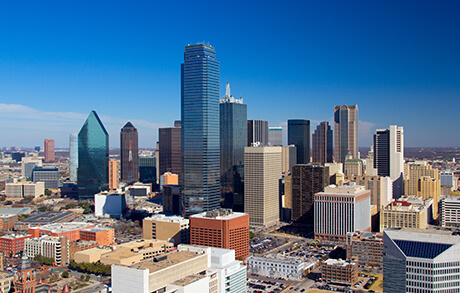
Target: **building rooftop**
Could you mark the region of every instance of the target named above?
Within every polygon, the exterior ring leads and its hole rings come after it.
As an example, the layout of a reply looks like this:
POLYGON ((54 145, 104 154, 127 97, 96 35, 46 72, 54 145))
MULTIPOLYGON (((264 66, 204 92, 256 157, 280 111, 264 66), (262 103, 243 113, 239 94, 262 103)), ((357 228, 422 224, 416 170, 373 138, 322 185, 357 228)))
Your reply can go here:
POLYGON ((92 227, 90 228, 82 229, 81 231, 89 232, 93 232, 95 233, 103 231, 112 230, 113 230, 113 228, 101 227, 92 227))
POLYGON ((211 211, 210 211, 192 215, 188 218, 201 218, 218 219, 227 220, 236 218, 247 215, 247 214, 239 212, 234 212, 230 209, 216 209, 211 211))
POLYGON ((276 255, 268 255, 270 256, 263 257, 251 256, 246 259, 248 260, 252 260, 268 262, 272 262, 288 264, 298 264, 302 262, 302 259, 299 257, 282 256, 276 255))
POLYGON ((30 210, 32 209, 27 207, 25 208, 10 208, 0 209, 0 214, 19 214, 17 215, 24 214, 30 214, 32 210, 30 210))
POLYGON ((57 223, 46 225, 40 227, 40 230, 49 231, 53 233, 61 233, 74 230, 87 228, 93 225, 94 224, 83 222, 65 222, 63 223, 57 223))
POLYGON ((342 266, 344 267, 350 265, 355 265, 355 263, 350 261, 338 259, 333 259, 331 258, 327 260, 324 263, 328 265, 337 266, 342 266))
POLYGON ((360 194, 367 191, 364 186, 352 184, 350 185, 340 185, 342 186, 330 185, 326 187, 325 186, 324 192, 322 192, 316 193, 321 195, 326 194, 331 194, 344 195, 351 196, 360 194))
POLYGON ((50 223, 54 223, 59 222, 68 217, 71 217, 75 215, 75 213, 70 211, 45 211, 47 212, 42 212, 34 213, 29 217, 18 222, 19 223, 28 223, 32 226, 37 225, 39 226, 44 225, 50 223))
POLYGON ((8 234, 10 235, 5 235, 0 237, 0 238, 9 239, 15 239, 31 236, 30 234, 8 234))
POLYGON ((144 218, 144 220, 152 220, 165 222, 180 223, 189 223, 189 219, 185 219, 181 216, 175 215, 167 216, 163 214, 156 214, 152 216, 144 218))
POLYGON ((186 286, 197 281, 206 277, 207 276, 202 275, 194 274, 175 281, 171 283, 171 285, 182 286, 186 286))
POLYGON ((12 217, 17 215, 15 214, 0 214, 0 218, 7 218, 12 217))
POLYGON ((144 247, 148 247, 152 246, 153 247, 157 247, 170 242, 165 240, 149 239, 150 240, 143 239, 139 239, 141 240, 136 240, 121 244, 117 245, 117 250, 122 250, 120 249, 128 250, 139 249, 144 247))

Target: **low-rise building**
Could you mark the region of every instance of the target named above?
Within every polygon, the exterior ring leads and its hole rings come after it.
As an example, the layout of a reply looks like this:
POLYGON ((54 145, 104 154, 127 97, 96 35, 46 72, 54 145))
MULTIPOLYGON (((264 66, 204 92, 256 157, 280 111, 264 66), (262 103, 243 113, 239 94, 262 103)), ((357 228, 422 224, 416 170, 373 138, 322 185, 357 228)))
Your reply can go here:
POLYGON ((18 221, 19 216, 16 214, 0 214, 0 224, 3 232, 4 231, 11 231, 14 227, 14 223, 18 221))
POLYGON ((414 228, 425 229, 432 219, 432 214, 431 210, 433 205, 433 200, 431 197, 424 200, 420 197, 416 196, 404 196, 392 202, 381 210, 380 215, 380 231, 382 231, 386 228, 414 228))
POLYGON ((69 261, 69 245, 68 241, 66 237, 42 236, 43 237, 26 239, 25 242, 24 251, 23 255, 28 257, 32 259, 37 255, 41 255, 49 258, 53 258, 57 265, 67 265, 69 261))
POLYGON ((115 235, 115 230, 112 228, 93 227, 93 228, 84 229, 80 230, 80 240, 85 241, 96 241, 100 247, 101 246, 111 245, 114 243, 115 235))
POLYGON ((143 218, 143 239, 154 239, 171 241, 173 244, 177 245, 181 243, 185 244, 189 243, 190 228, 189 225, 189 219, 185 219, 180 216, 168 216, 161 214, 157 214, 147 218, 143 218))
POLYGON ((99 217, 108 216, 119 218, 125 211, 126 207, 126 193, 120 193, 108 192, 104 191, 94 195, 94 205, 95 203, 94 212, 95 216, 99 217))
POLYGON ((69 242, 77 241, 80 240, 80 231, 84 229, 91 228, 94 226, 93 224, 84 222, 66 222, 64 223, 58 223, 46 225, 39 227, 35 227, 29 228, 28 232, 35 237, 39 237, 44 235, 55 236, 66 236, 69 242))
POLYGON ((39 182, 44 182, 44 187, 47 189, 57 189, 62 186, 62 182, 60 179, 61 176, 59 171, 58 168, 52 167, 44 167, 36 166, 32 171, 32 180, 34 183, 39 182))
POLYGON ((37 227, 55 223, 71 222, 77 217, 75 213, 70 211, 48 211, 44 212, 39 212, 33 213, 27 218, 22 220, 15 223, 15 230, 22 231, 27 231, 31 227, 37 227))
POLYGON ((14 278, 14 277, 13 273, 8 272, 0 271, 0 292, 6 292, 4 293, 10 292, 14 278))
POLYGON ((342 284, 346 285, 351 286, 355 285, 358 281, 358 263, 353 262, 344 260, 328 259, 321 266, 321 277, 323 281, 342 284))
POLYGON ((303 277, 305 268, 305 264, 300 257, 285 257, 275 256, 259 257, 251 256, 246 259, 246 261, 248 268, 248 272, 254 274, 276 278, 283 278, 288 279, 299 280, 303 277))
POLYGON ((69 243, 69 260, 75 260, 75 256, 74 256, 76 252, 87 250, 98 247, 99 245, 100 244, 96 241, 77 241, 69 243))
POLYGON ((381 268, 383 265, 383 235, 379 233, 361 232, 351 232, 347 234, 347 260, 353 260, 357 259, 358 265, 365 267, 374 267, 381 268))
POLYGON ((12 234, 8 235, 2 236, 0 238, 0 252, 1 252, 6 256, 12 256, 23 252, 24 248, 24 244, 26 239, 32 238, 32 235, 24 234, 12 234))
POLYGON ((5 192, 7 200, 18 200, 22 199, 26 197, 31 197, 35 198, 39 197, 44 194, 45 185, 44 182, 38 182, 34 183, 30 182, 18 182, 14 183, 6 183, 5 192))

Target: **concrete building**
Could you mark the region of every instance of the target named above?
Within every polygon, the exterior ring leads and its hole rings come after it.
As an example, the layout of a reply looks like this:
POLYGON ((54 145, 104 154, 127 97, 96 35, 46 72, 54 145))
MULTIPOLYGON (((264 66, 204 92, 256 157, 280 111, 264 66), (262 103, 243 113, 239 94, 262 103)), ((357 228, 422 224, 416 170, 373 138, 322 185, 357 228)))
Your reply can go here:
POLYGON ((1 272, 0 270, 0 292, 10 292, 13 286, 14 274, 10 272, 7 272, 2 270, 1 272))
POLYGON ((77 182, 78 159, 78 134, 76 133, 72 133, 69 137, 69 177, 70 181, 75 182, 77 182))
POLYGON ((356 183, 356 185, 360 185, 365 187, 365 189, 370 190, 371 194, 371 205, 376 205, 379 212, 383 207, 388 205, 392 200, 392 183, 390 177, 372 176, 364 175, 366 176, 353 176, 349 178, 351 181, 356 183))
POLYGON ((49 258, 53 258, 55 262, 58 266, 67 265, 69 262, 69 243, 67 237, 45 236, 41 236, 43 237, 35 238, 25 239, 23 256, 30 257, 28 258, 32 259, 37 255, 41 255, 49 258))
POLYGON ((249 224, 250 218, 247 214, 236 212, 226 209, 219 209, 204 213, 193 215, 189 217, 190 221, 190 244, 194 245, 209 246, 220 248, 231 249, 235 250, 235 258, 242 260, 249 256, 249 224))
POLYGON ((342 284, 349 286, 355 285, 358 281, 358 263, 353 262, 344 260, 328 259, 321 265, 321 277, 323 281, 342 284))
POLYGON ((138 161, 139 163, 138 154, 138 133, 136 129, 131 122, 127 122, 121 130, 120 133, 120 142, 121 172, 121 181, 128 183, 136 182, 138 179, 138 161))
POLYGON ((297 155, 296 146, 292 145, 288 145, 290 146, 283 146, 282 149, 282 173, 284 174, 288 174, 291 170, 293 166, 297 164, 297 155))
POLYGON ((329 184, 340 185, 344 180, 343 167, 343 163, 339 163, 336 162, 332 163, 325 163, 324 166, 329 168, 329 184))
POLYGON ((383 276, 383 291, 395 293, 412 292, 460 292, 460 254, 458 253, 460 249, 460 237, 452 235, 452 231, 409 229, 386 229, 384 233, 383 276))
POLYGON ((325 163, 333 163, 333 143, 332 141, 333 137, 333 133, 329 124, 329 122, 325 121, 320 123, 315 130, 312 135, 312 162, 316 164, 323 165, 323 167, 325 163))
POLYGON ((432 219, 433 200, 430 198, 424 200, 420 197, 412 196, 404 196, 392 202, 380 211, 380 232, 387 228, 414 228, 425 229, 432 219))
POLYGON ((52 139, 45 139, 44 142, 44 162, 46 163, 50 163, 55 161, 55 141, 52 139))
POLYGON ((127 187, 126 190, 127 195, 128 195, 135 198, 137 197, 141 197, 143 198, 148 196, 152 192, 152 188, 151 184, 145 184, 137 182, 132 185, 127 187))
POLYGON ((305 268, 305 264, 300 257, 278 256, 271 256, 261 257, 251 256, 246 259, 246 261, 248 268, 248 273, 255 274, 272 278, 281 278, 293 280, 300 280, 304 275, 305 268))
POLYGON ((80 240, 80 231, 84 229, 91 228, 94 226, 92 223, 78 222, 66 222, 62 223, 57 223, 46 225, 39 227, 32 227, 28 229, 28 233, 34 237, 40 237, 45 235, 52 236, 61 237, 65 236, 69 242, 77 241, 80 240))
POLYGON ((179 176, 170 172, 166 172, 162 175, 160 175, 160 189, 163 190, 163 186, 166 185, 179 185, 179 176))
POLYGON ((282 147, 245 147, 244 182, 245 182, 244 191, 244 212, 249 215, 249 222, 250 226, 261 227, 266 227, 271 226, 279 222, 279 181, 282 175, 281 169, 282 165, 282 147))
POLYGON ((376 233, 362 232, 348 232, 346 240, 347 260, 356 260, 359 266, 364 267, 372 267, 379 268, 383 267, 383 234, 376 233))
POLYGON ((358 132, 358 126, 359 116, 358 105, 342 105, 340 106, 335 106, 334 109, 334 155, 335 161, 341 163, 345 162, 345 157, 350 151, 353 159, 358 159, 359 143, 358 132))
POLYGON ((119 217, 125 212, 126 206, 126 193, 119 193, 101 192, 94 195, 95 210, 94 212, 95 216, 100 217, 107 215, 114 217, 119 217))
POLYGON ((312 225, 314 222, 314 194, 323 191, 326 186, 329 185, 329 168, 318 165, 304 164, 299 164, 292 167, 291 177, 292 203, 292 220, 299 223, 312 225))
POLYGON ((38 182, 34 183, 30 182, 17 182, 15 183, 6 183, 5 188, 5 192, 7 200, 23 199, 25 197, 30 197, 37 198, 44 194, 45 184, 44 182, 38 182))
POLYGON ((157 214, 143 219, 143 239, 150 239, 165 240, 171 242, 176 246, 179 244, 188 244, 190 239, 190 230, 189 219, 186 219, 180 216, 168 216, 161 214, 157 214))
POLYGON ((268 141, 269 139, 268 145, 271 146, 283 146, 283 128, 281 127, 269 127, 268 130, 268 141))
POLYGON ((268 123, 267 121, 259 120, 248 120, 247 123, 247 145, 248 147, 252 146, 253 143, 260 143, 261 146, 268 146, 268 123))
POLYGON ((114 191, 118 189, 119 182, 118 177, 119 179, 119 161, 117 160, 109 160, 108 168, 109 168, 108 174, 109 178, 109 190, 114 191))
POLYGON ((440 223, 442 227, 456 227, 460 228, 460 196, 450 195, 452 196, 447 196, 442 198, 440 202, 440 223))
POLYGON ((370 191, 365 190, 364 186, 352 185, 339 186, 331 185, 324 188, 324 192, 315 193, 314 204, 314 228, 315 238, 329 240, 345 242, 347 233, 357 231, 371 231, 371 218, 370 191))
POLYGON ((23 157, 21 160, 21 167, 22 167, 21 171, 21 175, 25 177, 26 178, 31 178, 32 176, 32 170, 37 166, 42 166, 42 158, 36 157, 23 157))
POLYGON ((60 172, 58 168, 50 167, 42 167, 36 166, 32 171, 32 175, 31 179, 34 183, 39 182, 43 182, 45 183, 44 187, 47 189, 57 189, 62 186, 62 181, 60 180, 61 176, 60 172))
POLYGON ((358 176, 362 176, 363 174, 363 164, 361 160, 359 159, 349 159, 345 161, 344 166, 344 174, 347 178, 349 177, 358 176))

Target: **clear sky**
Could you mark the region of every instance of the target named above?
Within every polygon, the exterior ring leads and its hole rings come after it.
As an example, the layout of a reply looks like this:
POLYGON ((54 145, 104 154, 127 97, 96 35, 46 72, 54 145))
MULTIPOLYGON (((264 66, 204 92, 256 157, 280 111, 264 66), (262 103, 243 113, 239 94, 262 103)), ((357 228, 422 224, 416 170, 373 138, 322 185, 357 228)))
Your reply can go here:
POLYGON ((334 104, 358 104, 360 112, 360 146, 370 146, 374 129, 387 128, 391 124, 404 125, 406 146, 460 146, 459 126, 460 88, 460 1, 192 1, 61 1, 3 1, 0 5, 0 146, 27 146, 43 145, 44 138, 54 138, 58 147, 68 147, 69 133, 78 132, 91 110, 98 112, 110 135, 110 147, 119 147, 119 131, 128 120, 138 127, 141 147, 155 147, 159 127, 172 126, 174 120, 180 119, 180 65, 183 60, 184 46, 204 41, 215 47, 220 65, 220 93, 224 95, 226 82, 230 82, 233 96, 243 98, 248 107, 248 119, 268 120, 270 126, 286 125, 287 119, 311 119, 313 131, 319 121, 332 120, 334 104))

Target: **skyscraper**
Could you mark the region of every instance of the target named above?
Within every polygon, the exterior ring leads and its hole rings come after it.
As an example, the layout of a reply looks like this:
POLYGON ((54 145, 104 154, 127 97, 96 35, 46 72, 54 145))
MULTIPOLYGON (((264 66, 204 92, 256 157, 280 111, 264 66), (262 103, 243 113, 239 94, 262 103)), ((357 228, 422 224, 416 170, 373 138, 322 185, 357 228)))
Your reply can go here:
POLYGON ((87 119, 81 129, 78 135, 78 181, 79 199, 93 199, 95 194, 103 190, 107 190, 108 186, 108 172, 109 150, 109 136, 103 124, 95 111, 91 111, 87 119))
POLYGON ((181 127, 175 127, 161 128, 159 128, 159 174, 162 175, 167 172, 171 172, 178 175, 180 180, 182 180, 181 169, 181 127))
POLYGON ((78 134, 76 133, 71 133, 69 139, 69 165, 70 181, 76 182, 77 180, 78 159, 78 134))
POLYGON ((404 172, 404 134, 403 127, 398 127, 395 125, 391 125, 389 129, 378 129, 374 137, 374 148, 373 155, 374 153, 373 167, 376 169, 379 176, 389 176, 393 183, 393 197, 398 198, 404 193, 404 177, 403 179, 404 172))
POLYGON ((133 126, 131 122, 127 122, 121 130, 120 135, 121 164, 121 180, 124 182, 129 183, 137 181, 139 177, 138 174, 138 134, 137 129, 133 126))
POLYGON ((247 136, 248 134, 247 142, 247 146, 251 146, 253 142, 254 143, 259 143, 263 146, 268 146, 268 138, 269 140, 268 133, 268 123, 267 121, 259 120, 248 120, 247 123, 247 136))
POLYGON ((282 146, 283 144, 283 128, 281 127, 269 127, 268 129, 269 141, 269 145, 272 146, 282 146))
POLYGON ((216 54, 215 49, 211 46, 203 44, 185 46, 184 62, 181 66, 181 89, 182 157, 183 197, 185 212, 187 216, 193 214, 218 208, 220 196, 220 178, 219 113, 219 62, 215 59, 216 54))
POLYGON ((345 157, 349 151, 352 155, 352 159, 358 159, 358 150, 359 146, 358 133, 358 105, 342 105, 340 106, 335 106, 334 111, 334 120, 335 124, 334 131, 334 156, 336 161, 341 163, 345 162, 345 157))
POLYGON ((44 162, 48 163, 50 162, 54 162, 55 160, 55 141, 52 139, 45 139, 44 144, 44 162))
POLYGON ((326 163, 332 163, 333 155, 332 131, 328 122, 326 121, 320 123, 312 135, 312 156, 313 162, 323 165, 326 163))
POLYGON ((244 187, 243 183, 244 173, 244 148, 247 144, 247 105, 243 104, 243 98, 235 99, 230 93, 230 86, 227 82, 226 95, 220 101, 220 165, 221 187, 221 196, 223 200, 223 207, 235 209, 234 202, 236 196, 236 201, 240 203, 240 208, 235 208, 239 211, 242 211, 242 206, 244 187))
POLYGON ((297 164, 306 164, 310 163, 310 121, 301 119, 294 119, 292 120, 288 120, 288 145, 295 145, 297 148, 297 164))

